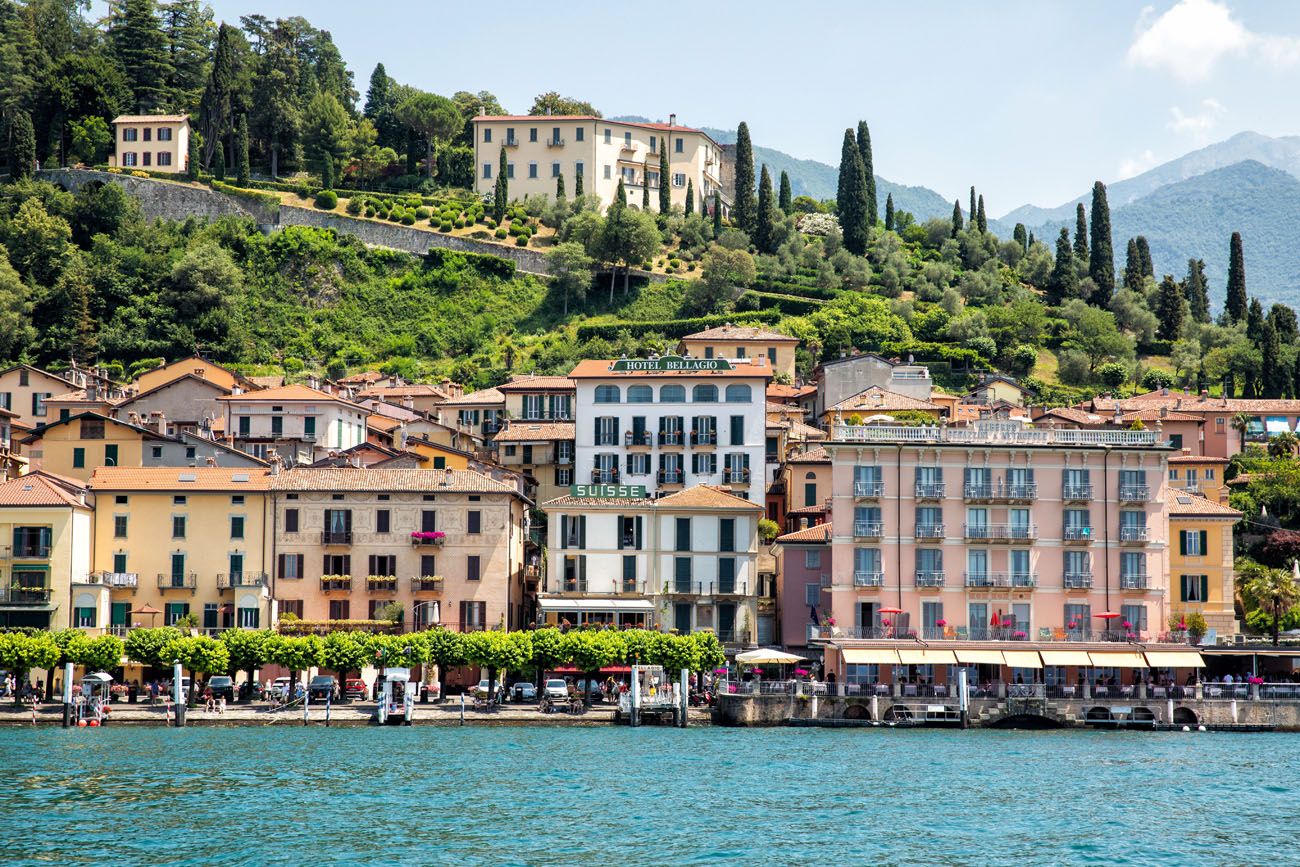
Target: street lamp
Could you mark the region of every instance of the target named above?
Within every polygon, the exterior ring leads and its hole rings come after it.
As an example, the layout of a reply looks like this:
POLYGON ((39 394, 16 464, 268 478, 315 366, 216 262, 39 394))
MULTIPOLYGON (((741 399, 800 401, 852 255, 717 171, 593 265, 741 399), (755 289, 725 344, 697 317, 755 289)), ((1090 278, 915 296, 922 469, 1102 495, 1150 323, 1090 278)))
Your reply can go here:
POLYGON ((440 602, 437 600, 430 600, 422 602, 417 602, 412 605, 412 631, 415 631, 416 624, 419 619, 416 615, 418 611, 428 606, 432 606, 433 615, 425 622, 425 626, 434 625, 440 622, 440 602))

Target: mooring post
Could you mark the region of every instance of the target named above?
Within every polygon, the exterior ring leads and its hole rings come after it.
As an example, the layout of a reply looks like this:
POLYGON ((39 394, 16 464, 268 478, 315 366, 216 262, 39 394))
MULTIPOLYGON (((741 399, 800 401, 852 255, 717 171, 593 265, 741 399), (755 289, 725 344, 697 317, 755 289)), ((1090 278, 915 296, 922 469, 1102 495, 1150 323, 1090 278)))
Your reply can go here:
POLYGON ((460 696, 460 725, 464 727, 465 721, 465 696, 463 691, 460 696))
POLYGON ((629 723, 631 727, 638 727, 640 724, 640 716, 641 702, 639 673, 634 669, 632 673, 631 692, 631 711, 629 723))
POLYGON ((681 712, 680 727, 686 728, 689 709, 689 671, 684 667, 680 672, 680 702, 681 712))
POLYGON ((65 664, 65 669, 63 683, 63 727, 66 728, 72 724, 72 682, 74 667, 73 663, 69 662, 65 664))
POLYGON ((182 681, 182 667, 180 661, 175 661, 173 668, 173 702, 176 710, 175 721, 175 727, 184 727, 186 723, 186 698, 182 681))
POLYGON ((964 668, 958 671, 958 690, 960 714, 960 725, 962 729, 968 728, 969 722, 968 672, 964 668))

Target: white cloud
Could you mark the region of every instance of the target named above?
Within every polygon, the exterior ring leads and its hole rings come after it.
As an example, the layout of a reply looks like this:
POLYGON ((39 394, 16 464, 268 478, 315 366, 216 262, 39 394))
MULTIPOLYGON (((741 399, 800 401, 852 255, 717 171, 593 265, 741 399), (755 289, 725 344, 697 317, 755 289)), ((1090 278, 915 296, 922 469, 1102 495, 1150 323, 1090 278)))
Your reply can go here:
POLYGON ((1223 105, 1213 98, 1206 98, 1201 102, 1198 110, 1188 114, 1179 107, 1174 105, 1170 110, 1171 118, 1165 126, 1176 134, 1189 136, 1198 142, 1208 140, 1209 133, 1218 125, 1219 119, 1226 111, 1223 105))
POLYGON ((1123 159, 1118 169, 1116 180, 1124 180, 1138 175, 1153 167, 1159 162, 1153 150, 1147 149, 1136 157, 1123 159))
POLYGON ((1211 0, 1181 0, 1163 14, 1154 17, 1151 6, 1144 9, 1137 26, 1137 34, 1127 54, 1128 64, 1155 70, 1163 70, 1184 81, 1198 81, 1208 77, 1220 59, 1228 55, 1239 56, 1249 53, 1258 60, 1277 68, 1288 67, 1300 62, 1300 38, 1285 35, 1254 33, 1234 17, 1227 3, 1211 0))

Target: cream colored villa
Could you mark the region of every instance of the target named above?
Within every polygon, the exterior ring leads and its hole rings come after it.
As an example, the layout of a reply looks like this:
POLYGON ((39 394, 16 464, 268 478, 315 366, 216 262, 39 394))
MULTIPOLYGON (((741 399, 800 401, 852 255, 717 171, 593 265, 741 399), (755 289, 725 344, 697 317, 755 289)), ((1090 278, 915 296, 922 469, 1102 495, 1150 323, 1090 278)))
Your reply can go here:
POLYGON ((714 190, 722 194, 725 209, 731 200, 720 182, 722 147, 702 131, 676 124, 676 115, 670 115, 668 123, 643 123, 611 121, 589 115, 525 116, 478 116, 474 120, 476 190, 482 195, 494 192, 503 147, 506 154, 510 199, 555 195, 558 177, 563 174, 566 194, 573 196, 576 176, 582 174, 585 195, 597 195, 606 206, 613 201, 620 178, 624 183, 630 205, 640 205, 644 185, 649 184, 652 208, 657 208, 659 186, 665 182, 671 185, 671 202, 679 207, 685 204, 688 181, 693 184, 696 210, 703 204, 711 207, 714 190), (668 150, 670 177, 660 179, 660 156, 663 148, 668 150))
POLYGON ((181 173, 186 172, 189 147, 189 121, 187 115, 123 115, 114 119, 115 153, 109 156, 110 165, 127 169, 146 169, 155 171, 181 173))

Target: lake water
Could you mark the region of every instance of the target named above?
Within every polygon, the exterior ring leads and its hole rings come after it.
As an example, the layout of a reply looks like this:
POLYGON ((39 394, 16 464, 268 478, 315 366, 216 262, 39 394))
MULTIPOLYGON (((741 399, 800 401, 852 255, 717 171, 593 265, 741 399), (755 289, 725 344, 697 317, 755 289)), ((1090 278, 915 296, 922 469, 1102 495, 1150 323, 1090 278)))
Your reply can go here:
POLYGON ((920 730, 448 728, 192 728, 181 730, 112 727, 102 730, 0 729, 0 757, 9 779, 0 788, 0 864, 589 864, 1214 864, 1295 863, 1300 791, 1300 737, 1286 734, 1022 732, 920 730))

